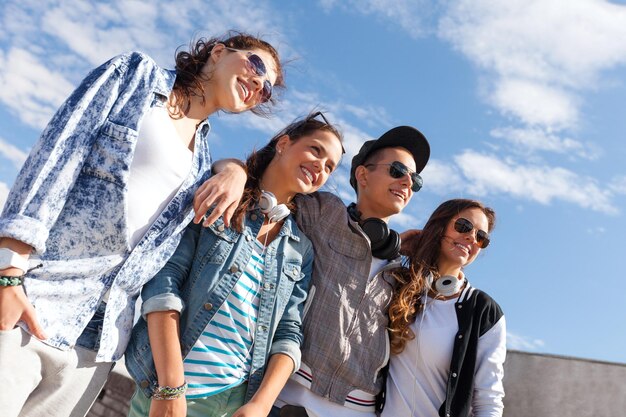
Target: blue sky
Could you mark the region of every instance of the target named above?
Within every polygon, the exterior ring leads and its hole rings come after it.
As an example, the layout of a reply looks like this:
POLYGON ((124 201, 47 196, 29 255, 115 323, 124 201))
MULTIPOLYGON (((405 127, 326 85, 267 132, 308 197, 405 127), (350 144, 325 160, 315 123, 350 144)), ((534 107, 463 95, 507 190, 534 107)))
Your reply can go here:
POLYGON ((300 2, 250 0, 184 1, 112 1, 106 2, 9 0, 0 9, 0 202, 1 206, 22 162, 53 112, 89 70, 114 55, 131 50, 144 50, 165 67, 172 67, 175 49, 200 35, 213 35, 234 28, 265 36, 287 60, 287 89, 273 119, 222 114, 212 117, 211 147, 214 157, 243 157, 291 120, 319 108, 345 132, 348 155, 329 186, 349 203, 353 197, 347 181, 349 160, 363 141, 376 137, 394 125, 407 124, 419 128, 431 142, 431 160, 423 173, 424 185, 404 213, 391 222, 395 229, 419 228, 439 202, 454 197, 478 198, 496 209, 498 220, 491 245, 466 272, 472 284, 489 292, 502 305, 508 321, 509 348, 626 363, 626 311, 623 306, 623 275, 626 187, 626 119, 623 115, 626 101, 626 7, 623 2, 592 0, 509 0, 503 3, 486 0, 433 1, 411 0, 328 0, 300 2))

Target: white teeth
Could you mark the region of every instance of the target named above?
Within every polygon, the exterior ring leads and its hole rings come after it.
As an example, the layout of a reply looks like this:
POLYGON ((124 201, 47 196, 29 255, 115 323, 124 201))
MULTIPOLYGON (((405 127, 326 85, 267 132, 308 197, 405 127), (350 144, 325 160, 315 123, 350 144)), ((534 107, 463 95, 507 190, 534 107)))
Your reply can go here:
POLYGON ((405 195, 403 193, 393 190, 391 190, 391 193, 397 196, 398 196, 404 200, 405 200, 405 195))
POLYGON ((239 83, 243 90, 244 94, 244 100, 248 98, 249 92, 247 88, 244 84, 240 82, 241 83, 239 83))
POLYGON ((306 168, 302 167, 302 170, 307 178, 308 178, 311 183, 313 182, 313 177, 312 173, 308 170, 306 168))
POLYGON ((462 250, 467 253, 469 253, 469 248, 465 246, 458 243, 455 243, 455 247, 456 246, 462 250))

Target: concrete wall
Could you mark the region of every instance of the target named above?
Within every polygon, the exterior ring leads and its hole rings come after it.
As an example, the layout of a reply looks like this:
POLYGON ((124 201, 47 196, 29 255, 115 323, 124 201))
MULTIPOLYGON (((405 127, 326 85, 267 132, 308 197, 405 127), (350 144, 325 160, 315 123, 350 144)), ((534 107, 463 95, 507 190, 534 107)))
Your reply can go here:
MULTIPOLYGON (((609 363, 559 356, 534 354, 510 350, 507 354, 504 383, 506 392, 504 417, 626 417, 626 364, 609 363)), ((87 417, 122 417, 127 415, 129 400, 134 390, 134 385, 120 362, 87 417)))
POLYGON ((541 417, 545 416, 574 417, 622 417, 626 415, 626 364, 619 364, 595 361, 559 356, 533 354, 509 350, 506 361, 504 382, 506 395, 504 417, 541 417))

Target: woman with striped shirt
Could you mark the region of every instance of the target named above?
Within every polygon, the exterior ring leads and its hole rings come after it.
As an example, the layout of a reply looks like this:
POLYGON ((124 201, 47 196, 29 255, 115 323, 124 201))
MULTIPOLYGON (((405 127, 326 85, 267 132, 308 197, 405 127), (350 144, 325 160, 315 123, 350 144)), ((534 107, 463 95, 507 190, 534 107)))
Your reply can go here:
POLYGON ((300 193, 312 193, 321 187, 338 164, 343 151, 340 133, 317 112, 291 124, 278 134, 264 147, 250 156, 247 161, 248 178, 241 203, 235 212, 233 225, 229 227, 220 219, 206 229, 194 224, 189 226, 176 252, 166 265, 143 289, 142 318, 136 326, 126 356, 127 368, 139 385, 131 403, 130 416, 266 416, 288 377, 300 364, 301 324, 314 253, 310 241, 300 232, 291 215, 293 197, 300 193))

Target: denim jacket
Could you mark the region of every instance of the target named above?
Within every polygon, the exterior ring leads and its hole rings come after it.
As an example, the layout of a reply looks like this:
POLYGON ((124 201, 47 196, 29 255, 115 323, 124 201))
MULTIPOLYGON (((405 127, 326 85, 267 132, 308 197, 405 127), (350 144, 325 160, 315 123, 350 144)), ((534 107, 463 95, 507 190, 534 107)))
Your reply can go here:
POLYGON ((7 199, 0 221, 0 237, 11 237, 34 247, 31 265, 40 264, 44 266, 27 274, 24 280, 24 288, 49 339, 45 343, 63 349, 72 347, 94 314, 104 294, 110 289, 103 325, 97 361, 113 361, 119 359, 125 350, 133 325, 135 301, 140 289, 162 266, 175 250, 184 229, 193 216, 191 205, 194 191, 210 174, 211 159, 206 138, 210 129, 206 121, 196 131, 194 155, 190 172, 174 197, 134 249, 130 249, 126 204, 129 172, 142 119, 149 109, 166 101, 174 85, 175 73, 158 67, 148 56, 135 52, 116 57, 92 71, 55 114, 28 157, 7 199))
MULTIPOLYGON (((165 266, 142 290, 142 317, 151 312, 173 310, 181 312, 180 325, 180 339, 183 358, 185 357, 235 285, 252 255, 253 243, 263 223, 264 217, 258 210, 248 215, 242 233, 224 226, 222 217, 207 229, 194 224, 188 227, 175 253, 165 266)), ((285 221, 278 235, 266 248, 264 277, 261 291, 257 325, 252 352, 252 362, 248 384, 246 401, 250 399, 259 387, 262 380, 266 363, 270 355, 280 353, 290 356, 294 363, 294 371, 300 367, 300 346, 302 342, 302 331, 303 307, 307 294, 313 261, 313 249, 311 243, 300 231, 290 215, 285 221)), ((157 384, 157 377, 149 340, 146 321, 141 317, 134 329, 125 357, 127 369, 146 395, 150 397, 157 384)))

